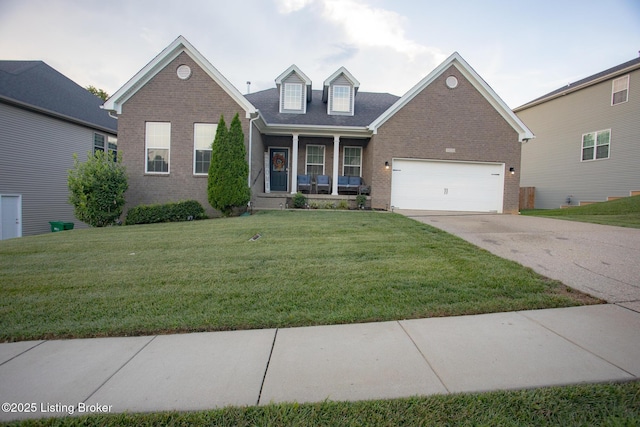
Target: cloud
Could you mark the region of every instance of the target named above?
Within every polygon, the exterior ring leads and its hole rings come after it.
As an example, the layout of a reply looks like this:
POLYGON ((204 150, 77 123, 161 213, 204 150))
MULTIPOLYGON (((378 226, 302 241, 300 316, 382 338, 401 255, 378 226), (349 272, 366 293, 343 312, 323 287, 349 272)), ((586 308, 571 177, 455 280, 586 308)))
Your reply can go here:
POLYGON ((276 5, 278 9, 278 13, 287 14, 298 11, 304 8, 315 0, 276 0, 276 5))

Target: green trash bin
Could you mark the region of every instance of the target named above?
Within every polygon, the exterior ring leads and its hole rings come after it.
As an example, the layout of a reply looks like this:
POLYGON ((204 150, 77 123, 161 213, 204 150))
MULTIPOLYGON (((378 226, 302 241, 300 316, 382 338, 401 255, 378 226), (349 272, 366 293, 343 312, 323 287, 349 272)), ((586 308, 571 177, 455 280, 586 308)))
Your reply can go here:
POLYGON ((67 230, 73 230, 74 228, 74 224, 73 222, 51 221, 50 220, 51 230, 53 232, 57 232, 67 230))
POLYGON ((63 231, 64 229, 64 223, 59 221, 50 221, 51 228, 51 232, 56 232, 63 231))

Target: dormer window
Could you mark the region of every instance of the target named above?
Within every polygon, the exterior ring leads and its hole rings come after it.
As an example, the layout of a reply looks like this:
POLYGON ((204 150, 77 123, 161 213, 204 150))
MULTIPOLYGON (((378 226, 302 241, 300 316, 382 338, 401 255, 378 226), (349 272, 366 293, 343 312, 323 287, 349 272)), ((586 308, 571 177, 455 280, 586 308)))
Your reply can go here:
POLYGON ((355 97, 359 87, 359 83, 347 69, 342 67, 324 81, 323 102, 327 103, 327 114, 332 115, 354 115, 355 103, 355 97))
POLYGON ((332 106, 332 110, 336 112, 350 112, 351 106, 351 87, 343 85, 334 85, 333 88, 332 106))
POLYGON ((279 112, 283 113, 302 114, 306 113, 307 103, 311 102, 311 81, 296 65, 292 65, 276 79, 276 84, 279 91, 280 100, 279 105, 279 112))
POLYGON ((302 83, 284 83, 284 110, 302 110, 302 83))

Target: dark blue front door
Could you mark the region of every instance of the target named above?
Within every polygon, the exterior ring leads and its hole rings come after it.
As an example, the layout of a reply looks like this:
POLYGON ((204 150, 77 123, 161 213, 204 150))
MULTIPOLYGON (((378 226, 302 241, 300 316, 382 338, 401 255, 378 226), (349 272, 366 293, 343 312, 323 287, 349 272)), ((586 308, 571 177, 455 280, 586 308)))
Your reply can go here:
POLYGON ((271 149, 270 174, 270 187, 271 191, 287 191, 288 175, 288 149, 271 149))

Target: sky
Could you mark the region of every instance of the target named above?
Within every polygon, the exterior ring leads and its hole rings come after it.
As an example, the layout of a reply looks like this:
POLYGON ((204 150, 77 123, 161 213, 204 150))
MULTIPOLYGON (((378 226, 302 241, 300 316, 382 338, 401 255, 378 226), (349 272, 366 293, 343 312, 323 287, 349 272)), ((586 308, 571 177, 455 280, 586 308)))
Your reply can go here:
POLYGON ((359 82, 361 91, 403 95, 454 52, 458 52, 510 107, 514 108, 567 84, 638 57, 640 49, 640 0, 226 0, 0 0, 0 60, 42 60, 83 87, 92 85, 113 94, 181 34, 242 93, 247 93, 247 81, 251 81, 251 92, 275 87, 275 79, 292 64, 296 64, 312 81, 314 89, 321 89, 324 80, 344 65, 359 82))

